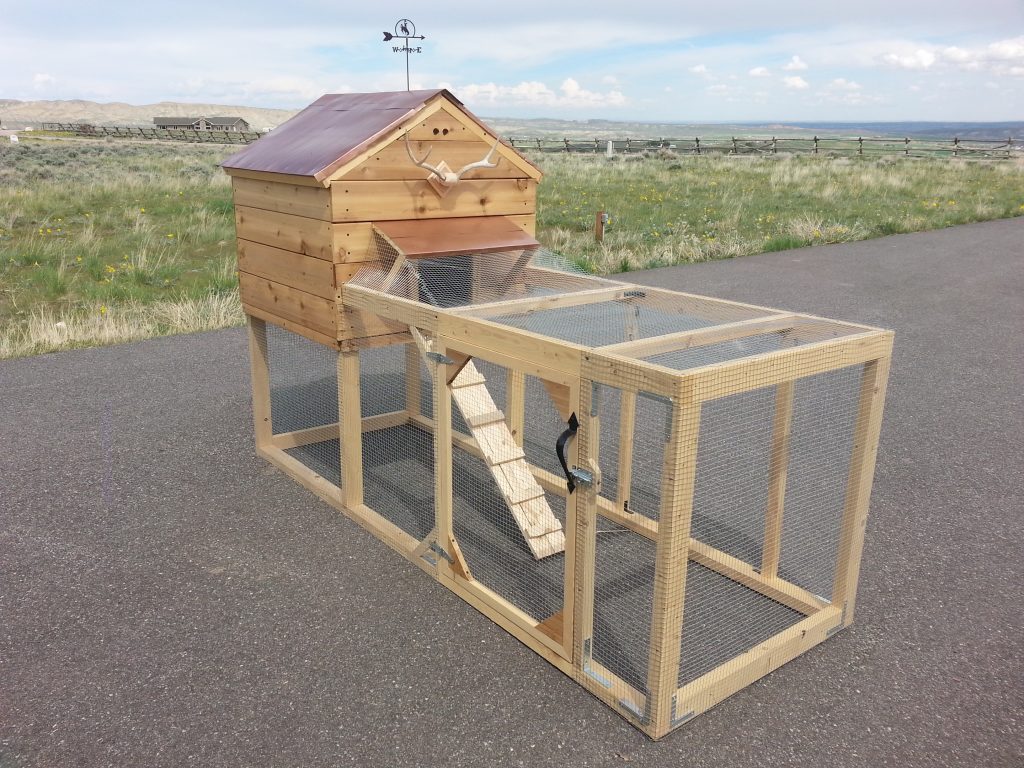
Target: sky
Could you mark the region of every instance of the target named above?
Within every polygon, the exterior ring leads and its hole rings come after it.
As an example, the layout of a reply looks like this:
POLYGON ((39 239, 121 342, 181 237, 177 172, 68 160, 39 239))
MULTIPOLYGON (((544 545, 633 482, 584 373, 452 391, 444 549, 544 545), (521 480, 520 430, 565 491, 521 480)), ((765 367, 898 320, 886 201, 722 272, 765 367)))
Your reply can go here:
POLYGON ((589 1, 558 4, 533 0, 488 4, 382 2, 353 4, 347 0, 221 0, 59 2, 34 0, 0 6, 0 99, 77 99, 138 104, 174 101, 298 109, 327 92, 404 90, 406 57, 382 39, 400 18, 410 18, 425 38, 410 59, 412 88, 447 87, 472 110, 483 116, 688 122, 789 121, 1024 121, 1024 0, 856 0, 852 2, 720 0, 661 3, 589 1))

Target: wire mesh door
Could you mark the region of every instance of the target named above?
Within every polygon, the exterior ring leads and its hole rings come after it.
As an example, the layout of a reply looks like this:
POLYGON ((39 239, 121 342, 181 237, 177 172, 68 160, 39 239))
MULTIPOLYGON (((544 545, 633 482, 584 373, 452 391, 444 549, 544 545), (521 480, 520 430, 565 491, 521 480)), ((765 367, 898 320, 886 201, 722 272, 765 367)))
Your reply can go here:
POLYGON ((444 354, 454 362, 447 366, 447 384, 451 405, 452 533, 461 563, 452 571, 465 587, 496 608, 534 638, 564 658, 571 658, 572 611, 566 597, 572 595, 573 530, 576 500, 571 474, 580 461, 574 437, 578 422, 575 409, 579 391, 578 381, 567 375, 525 366, 514 358, 482 352, 461 344, 448 344, 444 354))

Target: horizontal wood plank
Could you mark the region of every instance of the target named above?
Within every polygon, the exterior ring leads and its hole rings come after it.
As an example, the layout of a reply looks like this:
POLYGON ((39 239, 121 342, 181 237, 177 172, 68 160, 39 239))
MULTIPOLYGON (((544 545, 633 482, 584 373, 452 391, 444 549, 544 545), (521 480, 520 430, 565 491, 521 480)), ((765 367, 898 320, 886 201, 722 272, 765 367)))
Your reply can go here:
POLYGON ((336 299, 335 279, 335 265, 325 260, 259 243, 238 239, 238 266, 240 271, 282 284, 328 299, 336 299))
POLYGON ((338 181, 331 184, 333 216, 335 222, 356 222, 500 215, 530 214, 535 212, 536 181, 524 179, 468 179, 461 181, 444 197, 439 197, 430 184, 424 179, 393 181, 338 181))
POLYGON ((260 307, 246 303, 243 299, 243 309, 246 314, 277 326, 315 342, 334 349, 339 349, 339 341, 332 335, 327 335, 306 327, 289 319, 281 317, 260 307))
POLYGON ((334 233, 331 223, 323 220, 249 207, 236 205, 235 210, 236 233, 239 238, 330 261, 335 260, 334 241, 334 233))
MULTIPOLYGON (((425 178, 429 171, 415 166, 409 156, 403 137, 382 149, 339 178, 347 180, 395 180, 425 178)), ((484 159, 493 144, 477 139, 467 140, 449 140, 439 143, 432 140, 409 141, 413 154, 421 160, 427 155, 426 162, 435 166, 443 160, 450 168, 456 171, 468 164, 484 159)), ((495 168, 477 168, 467 174, 466 179, 528 178, 527 174, 496 150, 490 162, 496 162, 495 168)))
POLYGON ((509 250, 538 248, 539 243, 514 222, 502 216, 482 216, 478 217, 415 220, 382 221, 373 224, 400 252, 410 258, 434 257, 462 253, 482 253, 509 250))
POLYGON ((325 188, 272 182, 238 177, 232 180, 232 187, 234 204, 253 208, 330 221, 331 217, 331 200, 329 190, 325 188))
POLYGON ((333 338, 337 332, 337 305, 335 301, 301 291, 286 285, 242 272, 239 276, 240 292, 243 303, 261 308, 268 312, 333 338))
MULTIPOLYGON (((371 221, 349 223, 336 223, 333 228, 334 240, 338 256, 338 261, 346 263, 376 261, 379 256, 373 244, 373 227, 371 221)), ((533 236, 536 228, 534 213, 514 215, 501 217, 514 224, 527 234, 533 236)), ((461 221, 460 217, 453 217, 451 221, 461 221)), ((472 217, 469 221, 478 220, 483 217, 472 217)))

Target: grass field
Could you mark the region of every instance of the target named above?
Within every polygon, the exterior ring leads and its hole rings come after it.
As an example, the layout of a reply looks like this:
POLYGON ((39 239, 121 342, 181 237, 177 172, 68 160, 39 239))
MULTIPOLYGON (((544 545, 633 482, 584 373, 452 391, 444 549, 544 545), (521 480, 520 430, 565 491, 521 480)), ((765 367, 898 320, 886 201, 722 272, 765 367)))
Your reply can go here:
MULTIPOLYGON (((0 358, 229 325, 241 322, 234 269, 234 233, 229 183, 216 164, 233 149, 222 147, 121 142, 31 140, 0 147, 0 358)), ((548 174, 539 191, 539 240, 589 271, 605 273, 871 237, 1024 214, 1024 163, 1019 161, 973 162, 949 160, 861 159, 786 156, 756 157, 674 157, 616 158, 544 155, 536 159, 548 174), (607 210, 612 218, 602 246, 593 241, 594 212, 607 210)))

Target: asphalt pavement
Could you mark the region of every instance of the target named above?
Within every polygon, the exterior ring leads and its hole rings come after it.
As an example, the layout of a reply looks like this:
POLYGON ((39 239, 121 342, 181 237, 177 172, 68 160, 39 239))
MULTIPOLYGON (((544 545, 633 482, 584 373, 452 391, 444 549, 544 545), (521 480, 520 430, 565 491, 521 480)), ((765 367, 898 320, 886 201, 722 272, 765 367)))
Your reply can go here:
POLYGON ((1024 217, 930 232, 636 273, 637 282, 894 328, 896 344, 868 528, 856 624, 656 743, 387 547, 253 454, 245 332, 235 329, 0 362, 0 767, 29 766, 728 766, 1022 766, 1024 744, 1024 217))

